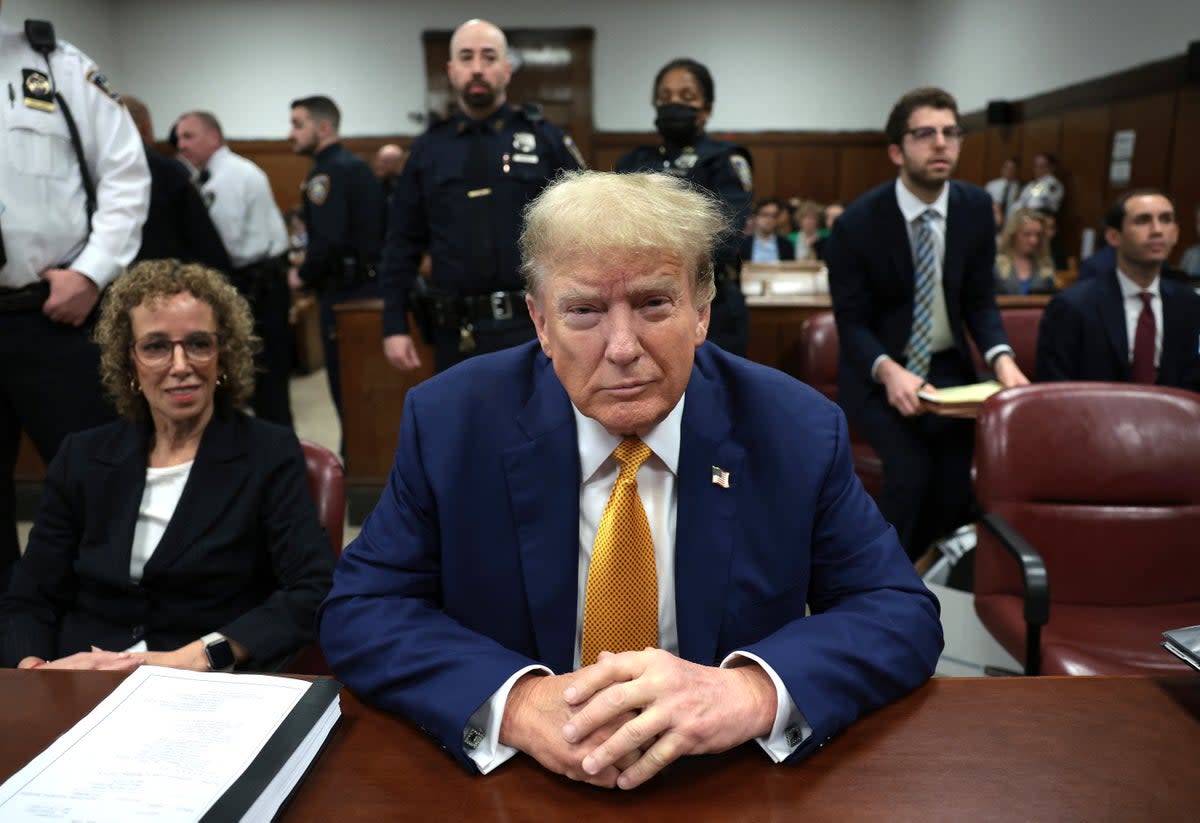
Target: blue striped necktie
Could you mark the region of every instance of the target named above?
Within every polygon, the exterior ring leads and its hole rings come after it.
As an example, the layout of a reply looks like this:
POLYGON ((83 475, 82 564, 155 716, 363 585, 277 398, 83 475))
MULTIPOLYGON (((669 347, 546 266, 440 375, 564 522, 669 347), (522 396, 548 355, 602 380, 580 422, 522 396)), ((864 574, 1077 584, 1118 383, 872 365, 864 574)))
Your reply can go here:
POLYGON ((915 273, 912 332, 905 351, 907 369, 923 378, 928 378, 932 351, 932 309, 937 280, 936 247, 933 234, 932 221, 937 213, 931 209, 922 213, 917 219, 914 231, 913 257, 915 273))

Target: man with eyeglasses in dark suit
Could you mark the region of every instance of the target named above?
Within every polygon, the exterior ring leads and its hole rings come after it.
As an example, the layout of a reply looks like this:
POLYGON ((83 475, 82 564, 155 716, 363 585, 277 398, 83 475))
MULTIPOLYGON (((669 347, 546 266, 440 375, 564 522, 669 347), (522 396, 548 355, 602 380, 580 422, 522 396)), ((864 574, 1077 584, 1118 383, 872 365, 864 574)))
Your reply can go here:
POLYGON ((834 227, 827 249, 831 291, 840 339, 838 398, 851 421, 882 457, 885 486, 878 502, 883 515, 894 525, 907 552, 915 560, 935 540, 968 521, 971 498, 969 473, 973 442, 972 422, 926 414, 917 392, 974 382, 976 375, 966 336, 968 330, 997 378, 1006 387, 1029 383, 1014 360, 995 301, 992 270, 995 255, 994 224, 990 196, 981 188, 950 179, 957 162, 963 136, 955 99, 942 89, 921 87, 903 96, 893 107, 886 128, 889 157, 899 170, 898 177, 868 192, 850 205, 834 227))

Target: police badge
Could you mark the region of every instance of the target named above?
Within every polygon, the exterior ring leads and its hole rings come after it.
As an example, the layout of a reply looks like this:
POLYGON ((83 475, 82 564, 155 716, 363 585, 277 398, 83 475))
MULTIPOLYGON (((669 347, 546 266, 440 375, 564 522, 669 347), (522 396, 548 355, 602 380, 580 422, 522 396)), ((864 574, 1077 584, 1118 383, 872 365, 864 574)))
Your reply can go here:
POLYGON ((331 182, 328 174, 320 174, 311 178, 306 185, 306 193, 309 201, 314 205, 319 206, 324 203, 329 193, 331 186, 331 182))
POLYGON ((536 150, 536 138, 531 132, 514 132, 512 145, 514 150, 519 153, 531 154, 536 150))
POLYGON ((52 85, 46 75, 36 70, 30 69, 23 69, 24 106, 42 111, 49 112, 55 111, 54 92, 52 85))
POLYGON ((691 147, 687 147, 673 162, 674 167, 679 170, 685 172, 690 172, 695 166, 698 161, 698 156, 691 147))

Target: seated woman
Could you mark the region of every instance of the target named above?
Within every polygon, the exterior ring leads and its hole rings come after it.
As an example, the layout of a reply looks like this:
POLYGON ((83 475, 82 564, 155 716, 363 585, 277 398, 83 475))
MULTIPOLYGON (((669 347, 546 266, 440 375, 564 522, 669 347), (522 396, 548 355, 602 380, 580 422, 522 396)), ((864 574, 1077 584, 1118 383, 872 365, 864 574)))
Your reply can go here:
POLYGON ((820 234, 823 208, 818 202, 808 200, 801 203, 796 211, 797 231, 793 244, 795 248, 795 259, 813 261, 819 259, 819 254, 823 249, 824 241, 820 234))
POLYGON ((107 290, 95 336, 101 348, 101 378, 123 420, 68 437, 51 463, 27 549, 0 604, 0 666, 131 669, 143 662, 193 670, 272 669, 313 639, 314 612, 330 588, 333 554, 306 488, 305 462, 294 432, 237 411, 253 389, 252 320, 247 302, 214 270, 170 260, 139 263, 107 290))
POLYGON ((1019 209, 1008 218, 1001 235, 994 269, 996 293, 1010 295, 1046 294, 1055 292, 1055 268, 1053 260, 1049 253, 1043 215, 1038 211, 1030 209, 1019 209))

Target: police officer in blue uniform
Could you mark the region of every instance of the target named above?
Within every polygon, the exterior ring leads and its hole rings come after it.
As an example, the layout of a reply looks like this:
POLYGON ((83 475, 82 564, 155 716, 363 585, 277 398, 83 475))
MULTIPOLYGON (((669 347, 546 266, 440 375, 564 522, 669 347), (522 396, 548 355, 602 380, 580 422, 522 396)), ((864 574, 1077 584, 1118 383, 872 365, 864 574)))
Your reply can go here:
POLYGON ((749 326, 748 315, 740 284, 739 248, 742 229, 750 213, 753 196, 750 154, 746 149, 733 143, 711 139, 703 130, 711 114, 714 95, 714 84, 710 73, 703 64, 689 58, 678 58, 664 65, 655 76, 652 99, 656 109, 656 127, 663 139, 661 144, 638 147, 622 157, 615 168, 617 172, 658 171, 685 178, 709 191, 725 204, 736 231, 718 248, 714 261, 717 287, 707 339, 735 354, 745 356, 749 326))
POLYGON ((535 333, 525 306, 516 245, 523 209, 560 169, 575 169, 585 165, 573 143, 534 109, 517 110, 506 104, 506 89, 512 73, 505 36, 494 24, 472 19, 458 28, 451 39, 447 73, 460 109, 450 120, 437 124, 413 143, 408 160, 388 205, 388 230, 381 268, 384 302, 384 354, 395 367, 406 370, 421 366, 408 325, 408 311, 411 307, 426 340, 433 344, 436 370, 441 371, 472 355, 501 349, 534 339, 535 333), (431 285, 417 279, 420 255, 428 249, 432 262, 431 285))
POLYGON ((331 393, 340 420, 342 413, 339 365, 333 306, 348 300, 378 297, 380 293, 375 270, 381 250, 385 203, 382 185, 366 162, 347 151, 339 141, 340 111, 331 98, 314 95, 291 102, 291 129, 288 137, 294 152, 314 158, 314 164, 303 187, 303 214, 308 240, 303 264, 289 270, 289 284, 293 289, 310 288, 317 292, 320 308, 320 327, 327 376, 331 393))

